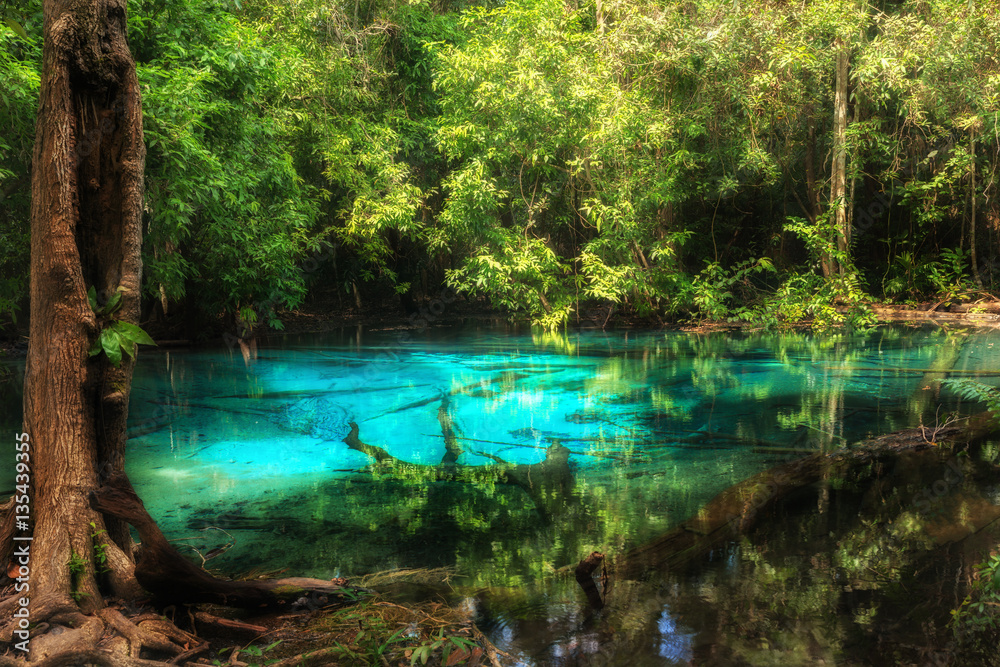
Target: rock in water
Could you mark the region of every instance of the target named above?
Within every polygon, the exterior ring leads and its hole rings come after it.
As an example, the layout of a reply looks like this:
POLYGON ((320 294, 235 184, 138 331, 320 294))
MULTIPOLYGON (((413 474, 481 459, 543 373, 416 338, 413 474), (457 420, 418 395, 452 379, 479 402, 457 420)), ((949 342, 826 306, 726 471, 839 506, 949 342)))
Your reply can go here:
POLYGON ((346 409, 326 397, 317 396, 303 399, 294 402, 282 409, 282 426, 294 431, 311 435, 324 440, 342 440, 350 431, 349 423, 352 419, 346 409))

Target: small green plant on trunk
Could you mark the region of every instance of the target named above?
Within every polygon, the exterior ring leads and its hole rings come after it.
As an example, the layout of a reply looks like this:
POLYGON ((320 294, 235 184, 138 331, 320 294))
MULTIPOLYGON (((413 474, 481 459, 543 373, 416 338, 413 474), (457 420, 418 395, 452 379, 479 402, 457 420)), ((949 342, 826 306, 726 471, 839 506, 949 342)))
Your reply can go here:
POLYGON ((91 286, 88 291, 88 299, 91 307, 101 323, 100 332, 90 347, 89 356, 94 357, 104 352, 115 367, 120 366, 123 351, 134 359, 138 344, 156 345, 151 337, 137 325, 117 319, 114 315, 120 308, 124 289, 120 287, 103 305, 99 305, 95 287, 91 286))

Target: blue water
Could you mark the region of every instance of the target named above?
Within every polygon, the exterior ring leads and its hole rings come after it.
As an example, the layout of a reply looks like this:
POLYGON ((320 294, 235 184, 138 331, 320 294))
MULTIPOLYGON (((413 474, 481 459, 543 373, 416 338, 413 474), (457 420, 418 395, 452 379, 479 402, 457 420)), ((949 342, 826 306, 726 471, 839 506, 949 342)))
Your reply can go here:
MULTIPOLYGON (((959 404, 937 385, 941 377, 974 377, 995 386, 1000 378, 1000 332, 885 327, 868 334, 763 334, 636 331, 542 335, 521 329, 467 327, 414 333, 351 330, 334 334, 278 337, 262 341, 256 359, 245 359, 238 349, 143 350, 136 372, 130 410, 129 476, 168 537, 194 554, 227 547, 209 566, 228 572, 279 570, 301 576, 355 576, 392 568, 450 567, 468 585, 514 587, 534 583, 595 550, 614 554, 641 543, 686 518, 722 489, 776 463, 813 451, 831 449, 877 434, 944 419, 959 404), (475 483, 430 481, 415 467, 373 472, 370 458, 343 442, 354 422, 361 438, 403 462, 439 466, 446 454, 442 415, 451 420, 460 445, 459 466, 541 463, 554 443, 569 448, 573 486, 541 508, 521 489, 485 475, 475 483)), ((683 662, 689 635, 663 607, 659 620, 663 658, 683 662)), ((12 435, 19 430, 19 386, 3 384, 3 428, 12 435)), ((7 473, 0 488, 13 484, 7 473)))

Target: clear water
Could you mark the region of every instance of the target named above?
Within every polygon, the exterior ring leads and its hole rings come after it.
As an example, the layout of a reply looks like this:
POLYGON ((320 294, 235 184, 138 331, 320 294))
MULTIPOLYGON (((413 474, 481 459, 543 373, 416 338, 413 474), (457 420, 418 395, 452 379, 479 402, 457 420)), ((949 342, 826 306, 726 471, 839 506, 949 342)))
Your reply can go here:
MULTIPOLYGON (((222 571, 277 570, 300 576, 354 576, 394 568, 452 567, 465 591, 478 590, 475 604, 504 609, 492 630, 497 641, 513 651, 532 642, 532 634, 546 635, 532 660, 567 663, 566 655, 595 652, 601 638, 574 631, 570 647, 559 633, 578 626, 584 608, 575 586, 552 585, 550 575, 595 550, 613 554, 638 545, 685 519, 722 489, 786 459, 941 418, 939 402, 956 407, 935 383, 944 373, 1000 382, 1000 332, 885 327, 869 334, 767 334, 587 331, 548 336, 517 329, 466 327, 411 335, 374 331, 274 338, 261 345, 257 359, 246 362, 237 349, 144 350, 136 372, 131 405, 128 472, 147 507, 169 537, 200 552, 236 542, 209 565, 222 571), (554 442, 569 448, 573 488, 549 500, 545 516, 522 489, 486 477, 476 482, 431 482, 414 467, 406 475, 372 474, 368 457, 344 444, 351 422, 358 424, 360 439, 410 463, 438 467, 446 453, 440 414, 443 405, 463 448, 458 465, 538 464, 554 442)), ((696 632, 678 623, 665 597, 651 613, 659 632, 649 665, 689 661, 696 632)), ((9 381, 3 385, 3 426, 10 435, 20 430, 20 387, 9 381)), ((5 467, 0 489, 12 487, 12 473, 5 467)))

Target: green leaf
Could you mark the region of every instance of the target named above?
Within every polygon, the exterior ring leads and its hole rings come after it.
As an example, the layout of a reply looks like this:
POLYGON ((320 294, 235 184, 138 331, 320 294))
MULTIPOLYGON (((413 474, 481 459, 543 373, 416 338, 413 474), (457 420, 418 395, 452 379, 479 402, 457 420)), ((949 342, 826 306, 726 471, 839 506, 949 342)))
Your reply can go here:
POLYGON ((120 336, 111 328, 106 328, 101 331, 99 339, 102 347, 112 364, 117 367, 120 366, 122 357, 121 350, 122 346, 120 336))
POLYGON ((98 307, 96 295, 96 288, 92 285, 87 292, 88 300, 91 308, 95 313, 98 311, 98 307))
POLYGON ((104 314, 109 314, 114 312, 120 307, 122 299, 122 291, 120 290, 114 293, 102 309, 104 314))
POLYGON ((134 344, 156 345, 152 338, 142 329, 137 325, 127 322, 119 320, 114 322, 111 326, 122 338, 134 344))
POLYGON ((31 41, 31 38, 19 23, 9 15, 4 18, 4 23, 16 34, 26 40, 31 41))

